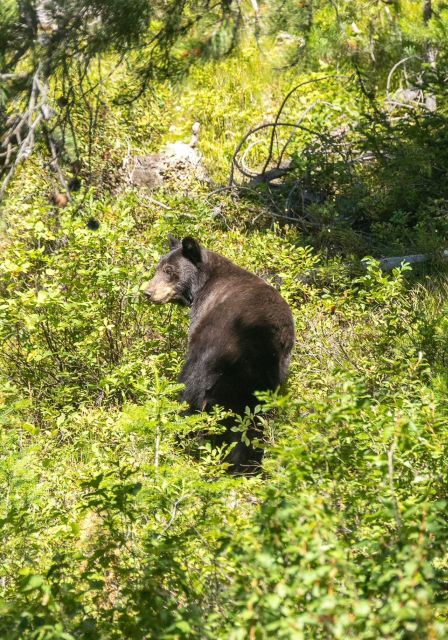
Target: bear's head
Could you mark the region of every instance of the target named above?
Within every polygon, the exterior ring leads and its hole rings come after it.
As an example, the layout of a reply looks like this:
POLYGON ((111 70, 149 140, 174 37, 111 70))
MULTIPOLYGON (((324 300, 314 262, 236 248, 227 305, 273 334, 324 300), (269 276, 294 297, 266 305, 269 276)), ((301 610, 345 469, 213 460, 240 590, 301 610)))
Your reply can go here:
POLYGON ((159 304, 174 302, 185 305, 190 306, 201 278, 201 269, 203 258, 203 251, 197 241, 191 237, 185 237, 181 242, 169 233, 168 237, 170 252, 162 257, 157 267, 155 275, 143 293, 153 302, 159 304))

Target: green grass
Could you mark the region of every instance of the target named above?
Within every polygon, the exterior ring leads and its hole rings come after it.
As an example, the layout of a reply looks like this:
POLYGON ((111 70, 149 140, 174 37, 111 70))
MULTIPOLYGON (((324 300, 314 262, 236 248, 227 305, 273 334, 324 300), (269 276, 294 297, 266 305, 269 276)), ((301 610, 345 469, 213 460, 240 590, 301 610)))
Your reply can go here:
MULTIPOLYGON (((40 154, 20 170, 4 207, 3 258, 0 270, 0 517, 3 544, 0 553, 0 637, 7 639, 268 639, 446 638, 447 361, 446 276, 441 269, 418 275, 402 269, 385 276, 372 260, 367 271, 292 226, 274 225, 264 203, 193 184, 181 190, 173 183, 149 199, 120 182, 118 167, 129 143, 133 152, 152 152, 166 141, 188 138, 192 122, 202 121, 201 150, 213 181, 224 182, 235 145, 249 127, 274 114, 285 91, 302 79, 292 71, 278 72, 254 45, 227 59, 200 64, 182 85, 159 87, 157 99, 146 98, 126 109, 113 104, 117 84, 103 97, 109 108, 96 139, 93 187, 84 186, 65 210, 56 210, 47 199, 55 178, 44 169, 40 154), (196 432, 216 428, 217 416, 182 417, 176 380, 186 351, 188 317, 186 309, 150 306, 142 298, 141 289, 166 247, 166 234, 196 235, 205 245, 270 280, 291 304, 298 334, 285 392, 265 397, 261 438, 266 449, 262 475, 240 479, 226 474, 225 451, 215 451, 196 432), (85 227, 90 215, 101 222, 96 233, 85 227)), ((350 95, 332 83, 310 86, 296 100, 303 106, 320 96, 354 110, 350 95)))

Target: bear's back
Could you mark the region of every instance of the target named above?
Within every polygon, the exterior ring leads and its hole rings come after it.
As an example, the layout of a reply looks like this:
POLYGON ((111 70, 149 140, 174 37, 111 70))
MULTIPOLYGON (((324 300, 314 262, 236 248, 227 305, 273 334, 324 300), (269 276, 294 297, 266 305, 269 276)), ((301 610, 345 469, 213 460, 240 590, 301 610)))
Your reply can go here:
POLYGON ((290 355, 294 340, 294 328, 292 315, 288 305, 276 290, 260 278, 241 269, 237 268, 228 272, 217 274, 209 279, 203 289, 193 311, 190 328, 189 353, 200 354, 204 367, 211 366, 221 374, 231 375, 236 380, 242 380, 251 390, 273 389, 281 384, 286 376, 290 355))

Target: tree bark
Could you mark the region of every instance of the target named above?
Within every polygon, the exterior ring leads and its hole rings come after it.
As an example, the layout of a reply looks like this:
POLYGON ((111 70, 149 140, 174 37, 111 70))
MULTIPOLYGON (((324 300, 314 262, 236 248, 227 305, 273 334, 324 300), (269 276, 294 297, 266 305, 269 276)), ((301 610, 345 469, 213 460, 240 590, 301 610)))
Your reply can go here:
POLYGON ((428 23, 432 16, 432 0, 424 0, 423 11, 423 19, 425 26, 428 23))

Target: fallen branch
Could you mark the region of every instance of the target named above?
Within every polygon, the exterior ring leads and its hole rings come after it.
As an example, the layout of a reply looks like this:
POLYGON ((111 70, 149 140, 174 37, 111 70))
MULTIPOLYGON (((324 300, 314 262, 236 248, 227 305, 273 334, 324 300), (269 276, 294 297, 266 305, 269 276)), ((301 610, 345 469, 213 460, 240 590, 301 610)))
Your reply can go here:
MULTIPOLYGON (((259 194, 263 198, 278 194, 279 206, 275 205, 273 217, 295 223, 305 229, 324 229, 332 224, 326 215, 320 216, 315 206, 324 203, 337 212, 335 225, 352 223, 356 220, 354 212, 363 191, 369 188, 369 183, 364 174, 371 174, 394 157, 394 150, 386 140, 382 146, 362 131, 349 112, 342 113, 339 106, 317 98, 298 113, 298 117, 291 117, 292 105, 288 103, 293 95, 306 85, 325 80, 345 78, 350 81, 353 76, 341 75, 329 75, 303 82, 292 88, 283 99, 272 121, 263 123, 250 129, 241 139, 233 154, 228 185, 235 188, 266 186, 259 194), (349 208, 338 205, 346 199, 349 208), (322 118, 323 113, 330 117, 322 118)), ((359 76, 359 85, 363 94, 371 103, 379 122, 393 132, 394 123, 408 117, 408 113, 420 114, 422 107, 430 110, 425 104, 423 91, 415 81, 415 88, 393 93, 394 74, 410 60, 422 61, 418 56, 409 56, 395 63, 387 77, 385 108, 380 111, 359 76)), ((425 261, 426 258, 410 257, 409 262, 425 261)), ((388 261, 383 264, 388 269, 388 261)))
POLYGON ((276 116, 271 134, 271 137, 268 155, 263 168, 262 173, 266 171, 272 158, 273 149, 276 132, 276 128, 280 123, 280 119, 283 111, 287 103, 293 94, 299 89, 307 85, 323 81, 324 80, 332 78, 349 78, 345 75, 333 74, 335 75, 328 75, 313 79, 305 81, 296 86, 291 89, 285 97, 281 104, 276 116))
POLYGON ((438 255, 430 254, 418 254, 394 257, 384 258, 380 259, 379 261, 381 269, 386 272, 390 271, 404 264, 410 264, 423 263, 431 260, 438 257, 444 260, 448 260, 448 249, 438 255))
MULTIPOLYGON (((390 257, 378 259, 379 265, 382 271, 389 272, 396 268, 397 268, 404 264, 417 264, 427 262, 436 259, 448 260, 448 249, 447 249, 438 254, 418 254, 402 256, 390 257)), ((313 280, 313 278, 323 271, 323 268, 318 267, 313 269, 308 270, 303 274, 298 277, 298 280, 306 284, 313 280)), ((361 266, 366 269, 368 265, 365 259, 361 260, 361 266)), ((348 266, 346 262, 344 266, 348 266)))

